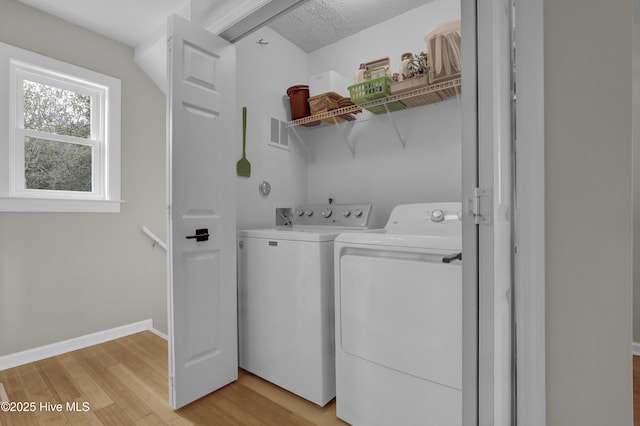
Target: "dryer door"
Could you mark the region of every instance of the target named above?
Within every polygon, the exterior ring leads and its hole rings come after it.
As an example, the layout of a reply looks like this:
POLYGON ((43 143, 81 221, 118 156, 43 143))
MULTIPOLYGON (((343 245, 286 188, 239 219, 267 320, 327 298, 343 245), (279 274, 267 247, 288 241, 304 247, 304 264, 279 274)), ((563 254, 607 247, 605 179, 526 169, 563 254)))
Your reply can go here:
POLYGON ((372 257, 365 253, 344 254, 340 259, 340 334, 342 351, 377 364, 439 384, 460 390, 462 386, 462 311, 461 262, 442 264, 442 256, 420 255, 413 253, 391 253, 371 252, 372 257))

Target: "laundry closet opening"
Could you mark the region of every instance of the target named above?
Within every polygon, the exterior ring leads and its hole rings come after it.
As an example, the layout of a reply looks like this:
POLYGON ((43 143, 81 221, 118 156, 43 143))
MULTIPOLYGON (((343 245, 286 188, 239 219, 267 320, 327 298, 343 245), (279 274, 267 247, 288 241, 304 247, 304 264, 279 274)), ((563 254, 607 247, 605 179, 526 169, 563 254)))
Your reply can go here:
MULTIPOLYGON (((348 395, 351 384, 340 386, 340 379, 361 383, 389 376, 379 387, 405 389, 405 420, 411 424, 411 415, 424 416, 415 409, 421 397, 440 402, 432 413, 437 424, 462 424, 462 297, 459 246, 454 244, 442 253, 432 248, 419 247, 404 259, 406 249, 383 251, 363 261, 360 243, 343 241, 344 252, 338 253, 331 239, 318 230, 315 238, 296 232, 296 225, 338 225, 356 211, 355 204, 372 205, 366 225, 369 231, 384 228, 403 231, 407 221, 420 228, 425 222, 453 224, 453 233, 459 237, 466 200, 463 204, 463 124, 460 74, 437 80, 432 74, 398 77, 399 83, 391 83, 388 102, 351 109, 345 97, 356 103, 360 63, 372 80, 401 74, 411 56, 415 65, 428 49, 428 33, 453 21, 460 25, 461 3, 444 0, 436 0, 419 4, 374 25, 320 47, 309 47, 309 37, 320 34, 313 28, 328 15, 316 12, 311 1, 236 42, 237 56, 237 109, 247 106, 246 155, 251 164, 251 175, 236 178, 236 202, 238 237, 239 366, 322 406, 334 396, 329 389, 336 380, 338 416, 351 423, 370 424, 378 396, 363 396, 352 405, 348 395), (417 320, 448 325, 427 330, 436 340, 405 344, 400 335, 425 331, 407 327, 412 318, 388 322, 391 317, 373 315, 374 308, 365 304, 393 300, 402 313, 411 312, 410 299, 418 305, 422 297, 442 298, 442 304, 451 304, 450 309, 417 320), (311 347, 308 323, 315 319, 333 332, 335 319, 335 348, 332 333, 326 348, 312 357, 315 373, 327 366, 322 356, 336 353, 337 376, 319 374, 303 383, 298 381, 303 375, 291 371, 305 371, 295 360, 295 352, 304 353, 311 347), (370 359, 366 369, 376 364, 389 366, 384 372, 373 368, 364 377, 342 377, 339 354, 344 347, 344 356, 370 359), (404 357, 367 357, 369 351, 380 351, 395 339, 383 330, 395 324, 405 328, 397 332, 396 351, 404 357), (451 284, 445 293, 421 289, 418 284, 432 273, 451 284), (292 106, 301 86, 309 86, 309 121, 292 106), (379 279, 369 281, 361 298, 348 284, 374 272, 379 279), (404 290, 380 290, 399 271, 412 271, 395 279, 408 281, 404 290), (440 344, 439 361, 432 360, 418 348, 440 344), (406 84, 416 95, 393 99, 400 84, 406 84), (396 228, 389 220, 396 206, 419 205, 424 207, 395 212, 396 228), (313 295, 302 290, 314 285, 336 291, 313 295), (391 264, 377 265, 375 257, 401 256, 391 264), (363 339, 351 346, 340 341, 357 335, 363 339), (328 318, 309 315, 309 311, 326 309, 328 318), (351 315, 375 317, 374 322, 346 318, 351 315), (355 308, 338 316, 341 303, 355 308), (285 228, 293 221, 293 233, 273 229, 279 226, 285 228), (400 385, 409 376, 421 378, 415 383, 400 385), (438 368, 432 364, 445 360, 452 364, 438 368), (444 85, 429 92, 424 88, 440 83, 444 85), (427 203, 447 205, 439 216, 439 208, 427 203), (404 297, 407 301, 406 310, 397 305, 404 297), (434 268, 422 266, 438 259, 434 268), (342 272, 346 274, 339 287, 337 281, 342 272), (304 335, 298 348, 293 341, 304 335), (341 330, 341 320, 351 325, 341 330), (324 93, 335 94, 337 101, 324 93), (312 381, 315 388, 304 387, 312 381), (330 115, 335 107, 340 113, 330 115), (448 374, 431 374, 437 370, 448 374)), ((326 34, 341 25, 340 16, 330 16, 320 26, 326 34)), ((383 412, 376 418, 391 421, 397 413, 383 412)), ((243 149, 238 140, 237 159, 243 156, 243 149)))

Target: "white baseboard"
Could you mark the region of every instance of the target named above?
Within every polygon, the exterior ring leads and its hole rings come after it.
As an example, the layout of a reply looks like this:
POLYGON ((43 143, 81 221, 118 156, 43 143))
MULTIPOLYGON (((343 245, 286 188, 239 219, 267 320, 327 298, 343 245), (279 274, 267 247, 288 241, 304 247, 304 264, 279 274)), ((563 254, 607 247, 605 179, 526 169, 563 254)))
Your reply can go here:
POLYGON ((162 333, 154 329, 152 320, 150 319, 102 331, 55 343, 0 357, 0 371, 40 360, 72 351, 112 340, 143 331, 149 330, 162 337, 162 333))
POLYGON ((632 351, 633 355, 638 356, 640 356, 640 343, 636 342, 632 342, 632 351))
POLYGON ((168 335, 154 328, 150 328, 149 331, 150 331, 163 339, 168 341, 168 335))

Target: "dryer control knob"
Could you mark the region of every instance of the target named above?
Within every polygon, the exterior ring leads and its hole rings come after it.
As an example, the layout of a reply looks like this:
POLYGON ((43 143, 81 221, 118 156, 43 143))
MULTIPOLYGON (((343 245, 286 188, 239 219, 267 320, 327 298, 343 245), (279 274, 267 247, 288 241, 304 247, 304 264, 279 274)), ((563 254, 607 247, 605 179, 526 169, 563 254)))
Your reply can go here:
POLYGON ((342 211, 342 215, 345 217, 349 217, 351 215, 351 211, 347 209, 346 209, 342 211))
POLYGON ((355 211, 353 212, 356 217, 361 217, 363 213, 364 212, 360 209, 355 209, 357 210, 353 210, 355 211))
POLYGON ((431 220, 436 223, 438 223, 444 221, 445 217, 445 216, 444 212, 440 209, 436 209, 432 212, 431 216, 431 220))
POLYGON ((297 209, 299 210, 295 210, 297 211, 295 212, 297 216, 302 216, 304 213, 305 212, 301 209, 297 209))
POLYGON ((313 210, 309 210, 305 211, 306 216, 311 217, 313 214, 313 210))
POLYGON ((327 208, 322 211, 322 216, 325 218, 329 218, 332 214, 332 210, 327 208))

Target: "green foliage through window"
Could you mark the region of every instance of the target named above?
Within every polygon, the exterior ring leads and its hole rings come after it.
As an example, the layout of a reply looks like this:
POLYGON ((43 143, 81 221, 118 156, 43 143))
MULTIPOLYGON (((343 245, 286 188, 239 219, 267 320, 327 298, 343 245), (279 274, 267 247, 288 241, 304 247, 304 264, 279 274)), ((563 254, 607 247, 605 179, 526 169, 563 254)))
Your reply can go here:
POLYGON ((53 190, 92 192, 92 147, 83 145, 25 137, 25 173, 27 189, 53 190))
MULTIPOLYGON (((27 189, 77 191, 92 192, 92 146, 31 137, 25 137, 25 177, 27 189)), ((87 139, 91 136, 91 97, 70 91, 27 80, 23 80, 24 106, 24 128, 59 135, 69 136, 87 139)))
POLYGON ((87 138, 91 135, 91 101, 90 96, 86 96, 70 91, 27 80, 23 80, 24 98, 24 128, 63 135, 87 138))

